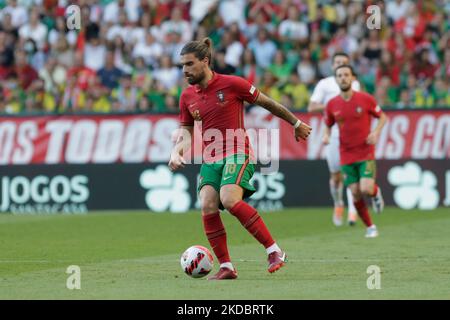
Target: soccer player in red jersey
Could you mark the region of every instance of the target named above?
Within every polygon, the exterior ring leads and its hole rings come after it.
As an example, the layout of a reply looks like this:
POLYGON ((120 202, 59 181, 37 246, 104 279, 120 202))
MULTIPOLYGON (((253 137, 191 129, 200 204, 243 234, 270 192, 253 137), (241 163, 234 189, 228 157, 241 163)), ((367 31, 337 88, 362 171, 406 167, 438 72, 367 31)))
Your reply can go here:
POLYGON ((349 187, 354 198, 354 204, 358 214, 367 227, 366 238, 378 237, 377 227, 372 223, 371 218, 364 200, 363 196, 366 195, 372 198, 374 211, 380 213, 385 205, 380 190, 375 181, 376 166, 375 161, 375 146, 381 131, 388 118, 378 105, 374 97, 366 93, 353 91, 351 85, 354 75, 352 67, 348 65, 342 65, 335 69, 335 77, 340 89, 340 94, 327 103, 325 118, 326 127, 323 139, 324 144, 328 144, 330 140, 331 127, 337 123, 339 129, 341 169, 344 177, 344 184, 349 187), (372 116, 379 119, 375 128, 371 132, 371 122, 372 116))
MULTIPOLYGON (((341 172, 339 152, 339 130, 336 126, 331 129, 330 142, 325 149, 325 154, 330 174, 329 185, 331 194, 334 204, 333 216, 332 218, 334 225, 341 226, 343 223, 344 203, 343 198, 343 180, 341 172)), ((307 111, 316 112, 324 112, 326 108, 326 104, 340 93, 340 89, 333 75, 325 78, 319 81, 313 91, 307 111)), ((346 188, 348 207, 348 222, 351 227, 356 224, 357 212, 354 206, 350 189, 346 188)), ((332 58, 332 65, 333 73, 336 68, 341 65, 350 65, 350 58, 345 52, 336 52, 332 58)), ((356 91, 360 91, 360 84, 355 78, 352 83, 352 90, 356 91)))
POLYGON ((237 279, 237 273, 231 261, 227 245, 227 236, 221 220, 219 208, 225 208, 264 246, 268 255, 268 271, 272 274, 286 263, 286 255, 272 237, 267 227, 255 208, 244 202, 243 198, 250 196, 255 190, 249 182, 255 170, 254 165, 251 161, 251 149, 248 138, 245 133, 243 118, 244 112, 244 101, 262 106, 273 114, 290 123, 294 129, 294 136, 297 141, 304 140, 310 135, 311 127, 300 120, 285 107, 266 96, 248 82, 240 77, 219 74, 211 71, 212 42, 208 37, 200 41, 191 41, 184 46, 181 52, 181 62, 184 74, 190 86, 183 91, 180 100, 180 129, 188 134, 179 136, 170 157, 169 166, 173 171, 185 166, 186 162, 183 156, 191 145, 194 121, 201 121, 204 152, 203 162, 200 172, 200 179, 198 189, 200 199, 204 229, 209 242, 220 264, 220 270, 209 280, 237 279), (226 138, 219 139, 220 134, 226 138), (229 139, 230 132, 234 133, 229 139))

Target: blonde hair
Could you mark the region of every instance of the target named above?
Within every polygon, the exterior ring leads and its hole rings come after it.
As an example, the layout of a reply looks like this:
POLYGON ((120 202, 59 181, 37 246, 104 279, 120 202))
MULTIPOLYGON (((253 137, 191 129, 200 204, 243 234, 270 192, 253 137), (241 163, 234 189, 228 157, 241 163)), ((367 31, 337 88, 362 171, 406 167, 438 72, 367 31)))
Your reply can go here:
POLYGON ((191 41, 186 44, 182 49, 180 55, 183 55, 193 53, 197 59, 202 60, 206 57, 207 57, 209 61, 208 64, 211 65, 212 50, 213 44, 211 39, 207 37, 199 41, 191 41))

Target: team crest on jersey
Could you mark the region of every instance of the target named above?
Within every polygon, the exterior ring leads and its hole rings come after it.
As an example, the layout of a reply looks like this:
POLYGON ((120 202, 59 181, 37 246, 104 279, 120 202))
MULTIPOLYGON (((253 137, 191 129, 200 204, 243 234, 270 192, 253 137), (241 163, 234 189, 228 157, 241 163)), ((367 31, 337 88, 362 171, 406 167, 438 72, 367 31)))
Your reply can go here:
POLYGON ((225 99, 224 93, 222 91, 218 91, 217 93, 217 97, 220 102, 224 102, 224 97, 225 99))
POLYGON ((194 118, 195 121, 202 121, 200 114, 200 112, 198 109, 196 110, 191 113, 193 118, 194 118))
POLYGON ((224 106, 226 103, 225 99, 225 95, 222 90, 218 91, 216 95, 218 100, 218 104, 222 106, 224 106))
POLYGON ((357 105, 356 112, 359 114, 361 114, 363 110, 362 107, 358 106, 357 105))

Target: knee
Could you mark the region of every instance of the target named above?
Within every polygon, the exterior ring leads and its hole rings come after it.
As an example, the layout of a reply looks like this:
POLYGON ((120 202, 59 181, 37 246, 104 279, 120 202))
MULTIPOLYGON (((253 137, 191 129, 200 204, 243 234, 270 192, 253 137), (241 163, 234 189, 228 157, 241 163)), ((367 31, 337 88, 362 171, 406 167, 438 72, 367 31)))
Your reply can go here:
POLYGON ((362 197, 362 191, 358 190, 352 190, 353 201, 355 202, 359 201, 362 197))
POLYGON ((339 172, 337 173, 332 173, 330 177, 330 181, 333 185, 337 186, 341 183, 342 179, 342 177, 340 173, 339 172))
POLYGON ((230 195, 226 193, 220 195, 220 200, 225 209, 227 209, 229 212, 241 199, 234 196, 235 195, 230 195))
POLYGON ((365 185, 361 187, 361 193, 367 196, 370 196, 372 194, 373 190, 372 190, 373 188, 372 187, 368 185, 365 185))
POLYGON ((211 199, 202 199, 201 204, 201 209, 203 214, 210 214, 218 212, 219 210, 217 201, 215 201, 211 199))

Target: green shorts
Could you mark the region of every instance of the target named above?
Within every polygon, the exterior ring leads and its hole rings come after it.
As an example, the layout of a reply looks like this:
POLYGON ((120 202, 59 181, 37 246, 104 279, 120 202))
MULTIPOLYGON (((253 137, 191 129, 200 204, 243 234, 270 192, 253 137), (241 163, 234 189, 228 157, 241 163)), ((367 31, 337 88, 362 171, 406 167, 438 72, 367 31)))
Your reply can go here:
POLYGON ((344 185, 347 186, 354 183, 358 183, 361 178, 370 178, 375 179, 376 171, 376 165, 375 160, 367 160, 365 161, 357 162, 341 166, 341 171, 343 175, 344 181, 344 185))
POLYGON ((202 164, 200 171, 200 175, 198 187, 198 192, 200 192, 201 188, 206 185, 212 185, 216 191, 220 193, 220 189, 223 185, 234 184, 241 186, 244 190, 244 198, 250 197, 256 190, 250 182, 255 170, 255 165, 249 161, 249 157, 246 155, 232 155, 219 162, 202 164))

